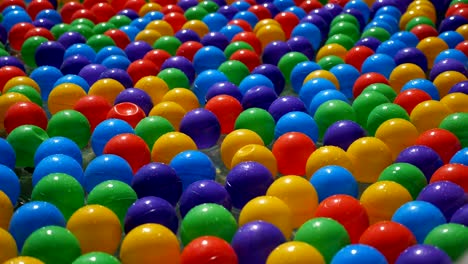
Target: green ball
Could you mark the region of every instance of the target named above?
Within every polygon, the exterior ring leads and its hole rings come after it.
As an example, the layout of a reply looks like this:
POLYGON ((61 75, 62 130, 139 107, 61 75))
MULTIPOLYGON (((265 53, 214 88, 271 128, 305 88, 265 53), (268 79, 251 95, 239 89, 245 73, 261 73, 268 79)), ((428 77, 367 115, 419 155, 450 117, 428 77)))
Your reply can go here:
POLYGON ((117 28, 121 28, 121 27, 129 25, 132 21, 130 18, 124 15, 117 15, 112 17, 111 17, 108 22, 114 24, 117 28))
POLYGON ((75 25, 85 25, 92 28, 95 26, 95 23, 90 20, 86 18, 78 18, 80 19, 76 19, 71 22, 70 25, 74 26, 75 25))
POLYGON ((309 59, 303 53, 297 52, 289 52, 282 56, 278 63, 278 67, 282 73, 287 83, 290 83, 290 76, 293 69, 296 65, 302 62, 309 61, 309 59))
POLYGON ((296 233, 294 240, 304 242, 316 248, 324 258, 327 263, 330 263, 334 255, 342 248, 349 244, 350 244, 350 238, 346 229, 338 222, 330 218, 319 217, 310 220, 306 222, 300 227, 296 233))
POLYGON ((185 18, 189 21, 190 20, 202 20, 205 16, 209 14, 207 10, 202 7, 198 5, 196 6, 194 6, 187 9, 184 14, 185 18))
POLYGON ((450 6, 454 5, 458 3, 468 3, 468 0, 453 0, 450 2, 450 6))
POLYGON ((153 45, 154 50, 155 49, 161 49, 166 51, 173 56, 175 56, 178 48, 182 44, 180 40, 177 38, 173 36, 162 36, 162 37, 155 41, 153 45))
POLYGON ((392 181, 397 183, 401 185, 406 188, 415 201, 421 191, 427 184, 427 180, 425 176, 419 168, 411 164, 407 163, 394 163, 383 170, 379 176, 378 181, 392 181))
POLYGON ((385 96, 378 92, 374 91, 368 91, 360 94, 353 102, 352 107, 356 113, 357 123, 361 125, 363 128, 367 128, 367 123, 368 117, 372 110, 376 107, 382 104, 389 103, 391 102, 385 96))
POLYGON ((86 44, 93 48, 96 53, 100 51, 103 48, 109 46, 114 46, 116 45, 113 39, 110 37, 106 35, 100 34, 92 36, 87 40, 86 44))
MULTIPOLYGON (((0 57, 6 56, 10 56, 10 54, 3 48, 5 47, 0 47, 0 57)), ((0 41, 0 46, 1 46, 3 45, 0 41)))
POLYGON ((464 225, 453 223, 448 223, 440 225, 429 232, 424 241, 424 244, 433 245, 446 252, 454 262, 458 260, 462 257, 468 248, 468 228, 464 225))
POLYGON ((72 140, 82 149, 88 145, 89 140, 91 136, 91 132, 90 125, 88 121, 84 115, 77 111, 73 110, 64 110, 60 111, 53 115, 49 121, 47 128, 47 132, 50 137, 62 136, 68 138, 72 140))
POLYGON ((396 98, 397 94, 394 89, 390 86, 386 84, 380 83, 376 83, 368 86, 362 91, 364 92, 371 91, 375 91, 380 93, 386 97, 391 102, 393 102, 395 99, 396 98))
POLYGON ((93 36, 92 27, 90 27, 84 24, 78 24, 70 27, 69 30, 71 32, 75 32, 79 33, 84 37, 87 39, 91 38, 93 36))
POLYGON ((27 85, 16 85, 8 90, 6 93, 13 92, 19 93, 24 95, 25 96, 34 103, 42 107, 42 98, 40 94, 34 87, 27 85))
POLYGON ((329 126, 338 121, 343 120, 347 120, 356 121, 356 114, 353 108, 348 103, 338 100, 329 100, 318 107, 315 113, 314 118, 319 128, 319 137, 322 138, 329 126))
POLYGON ((113 256, 106 253, 100 252, 92 252, 83 255, 78 258, 74 261, 73 260, 72 264, 119 264, 121 263, 118 259, 113 256))
POLYGON ((391 35, 389 32, 384 29, 380 27, 371 27, 363 32, 361 36, 361 38, 369 37, 373 37, 377 39, 382 42, 386 41, 390 39, 391 35))
POLYGON ((410 119, 408 114, 404 108, 399 105, 391 103, 387 103, 376 106, 370 113, 368 117, 367 124, 367 131, 370 136, 374 136, 377 130, 382 123, 390 119, 397 118, 405 119, 409 121, 410 119))
POLYGON ((63 34, 69 31, 70 31, 71 25, 63 23, 55 25, 50 30, 55 39, 59 39, 63 34))
POLYGON ((34 156, 37 149, 42 142, 49 138, 47 134, 42 128, 32 125, 23 125, 16 128, 7 136, 7 140, 12 147, 15 151, 16 155, 16 167, 34 167, 34 156))
POLYGON ((265 145, 269 145, 273 141, 274 135, 275 125, 275 121, 269 112, 263 109, 259 108, 250 108, 243 111, 237 118, 235 122, 235 129, 247 129, 251 130, 259 135, 262 139, 265 145))
POLYGON ((182 221, 180 230, 180 234, 183 245, 186 245, 196 238, 203 236, 215 236, 225 240, 226 242, 230 243, 237 230, 237 223, 234 217, 227 209, 220 205, 212 203, 205 203, 192 208, 186 215, 182 221))
POLYGON ((205 9, 208 13, 212 13, 216 12, 219 8, 219 5, 213 1, 203 1, 197 5, 205 9))
POLYGON ((31 199, 33 201, 46 201, 56 206, 62 213, 67 221, 75 211, 84 206, 85 196, 84 190, 78 181, 70 175, 62 173, 53 173, 44 177, 37 183, 32 192, 31 199))
POLYGON ((250 72, 247 66, 243 63, 239 61, 235 60, 228 60, 221 64, 218 68, 219 71, 225 74, 229 81, 238 86, 244 78, 248 76, 250 72))
POLYGON ((176 68, 166 68, 158 73, 157 77, 161 78, 168 85, 169 89, 178 88, 185 88, 189 89, 190 87, 190 83, 188 77, 180 70, 176 68))
POLYGON ((81 255, 81 251, 79 242, 75 236, 70 231, 65 228, 57 226, 46 226, 35 231, 25 241, 21 254, 23 256, 28 256, 36 258, 46 263, 63 264, 70 264, 81 255))
POLYGON ((88 195, 87 200, 87 205, 96 204, 101 205, 109 209, 115 213, 118 217, 121 223, 121 226, 124 227, 124 222, 126 214, 128 209, 138 198, 136 192, 127 184, 123 182, 115 180, 109 180, 101 183, 94 187, 88 195))
POLYGON ((348 22, 353 24, 357 27, 360 28, 360 26, 359 22, 355 16, 348 14, 341 14, 333 18, 333 19, 330 25, 330 28, 341 22, 348 22))
POLYGON ((26 65, 33 68, 37 67, 36 60, 35 62, 35 57, 36 49, 43 43, 48 41, 48 39, 44 37, 40 36, 32 36, 34 37, 29 37, 23 44, 21 48, 21 55, 23 60, 26 65))
POLYGON ((325 45, 332 44, 338 44, 342 46, 347 50, 349 50, 354 46, 355 42, 352 38, 344 34, 338 33, 340 34, 336 34, 329 37, 325 44, 325 45))
POLYGON ((93 28, 93 33, 94 35, 103 34, 107 31, 113 29, 117 29, 117 28, 113 23, 107 22, 103 22, 98 24, 93 28))
POLYGON ((423 24, 428 25, 434 28, 435 28, 435 24, 432 21, 432 20, 425 16, 419 16, 412 19, 406 24, 406 28, 405 29, 406 31, 410 31, 415 27, 423 24))
POLYGON ((166 119, 162 117, 158 116, 148 116, 140 121, 135 128, 135 133, 145 141, 149 148, 151 150, 156 140, 161 136, 166 133, 175 131, 175 129, 171 123, 166 119))
POLYGON ((254 51, 253 47, 249 44, 243 41, 236 41, 231 43, 224 49, 224 53, 226 58, 230 58, 232 54, 233 54, 237 51, 242 49, 246 49, 252 51, 254 51))
POLYGON ((330 27, 330 30, 328 35, 331 36, 338 34, 344 34, 348 36, 356 43, 359 39, 361 34, 360 31, 359 25, 355 25, 355 24, 351 22, 341 21, 343 22, 339 22, 334 25, 330 27))
POLYGON ((449 115, 445 118, 442 121, 438 127, 449 131, 453 133, 459 139, 462 146, 462 148, 464 148, 468 147, 468 113, 454 113, 450 115, 449 115))
POLYGON ((326 70, 328 71, 335 66, 340 64, 344 64, 345 63, 343 59, 337 56, 333 55, 329 55, 322 58, 317 62, 320 67, 324 70, 326 70))

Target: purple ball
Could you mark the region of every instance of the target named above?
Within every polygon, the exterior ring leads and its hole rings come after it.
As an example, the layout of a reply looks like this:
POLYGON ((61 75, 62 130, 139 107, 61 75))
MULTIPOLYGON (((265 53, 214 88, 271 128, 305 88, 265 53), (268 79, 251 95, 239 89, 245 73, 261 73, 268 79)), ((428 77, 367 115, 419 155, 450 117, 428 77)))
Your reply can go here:
POLYGON ((225 188, 229 192, 234 207, 240 209, 244 207, 244 205, 254 198, 260 196, 265 195, 269 187, 273 182, 273 177, 270 171, 263 165, 257 162, 241 162, 232 168, 226 178, 225 188))
POLYGON ((352 8, 348 8, 342 11, 343 14, 349 14, 353 16, 357 19, 360 26, 360 30, 362 31, 365 27, 367 23, 366 22, 364 16, 358 9, 352 8))
POLYGON ((465 68, 463 63, 455 59, 445 59, 433 65, 429 76, 431 81, 432 81, 441 73, 447 71, 456 71, 461 73, 467 76, 468 74, 467 70, 465 68))
POLYGON ((24 65, 19 59, 13 56, 2 56, 4 57, 0 57, 0 68, 6 66, 14 66, 26 72, 24 65))
POLYGON ((222 50, 224 50, 230 43, 227 37, 221 33, 219 32, 210 32, 202 37, 201 42, 202 45, 205 46, 215 46, 222 50))
POLYGON ((139 16, 137 12, 131 9, 124 9, 122 10, 117 13, 118 15, 122 15, 126 16, 132 20, 139 18, 139 16))
POLYGON ((140 89, 136 88, 128 88, 123 91, 119 93, 115 99, 114 104, 115 105, 124 102, 129 102, 133 103, 137 105, 144 111, 147 116, 153 107, 153 103, 151 97, 144 91, 140 89))
POLYGON ((420 263, 429 264, 451 264, 452 262, 449 256, 442 250, 436 247, 431 245, 426 245, 418 244, 410 247, 403 251, 398 258, 394 264, 422 264, 420 263))
POLYGON ((346 151, 353 142, 358 139, 366 136, 366 132, 360 125, 355 122, 348 120, 343 120, 334 123, 327 129, 324 135, 323 141, 323 145, 327 145, 336 146, 346 151))
POLYGON ((4 26, 0 24, 0 43, 1 41, 4 45, 7 41, 8 34, 7 31, 4 26))
POLYGON ((451 223, 456 223, 461 224, 468 227, 468 204, 465 204, 465 205, 459 208, 452 216, 450 220, 451 223))
POLYGON ((126 71, 122 69, 114 68, 108 70, 104 72, 100 75, 100 79, 108 78, 113 79, 117 81, 122 84, 125 88, 129 88, 133 87, 133 81, 127 71, 126 71))
POLYGON ((63 61, 63 57, 65 53, 65 48, 60 42, 52 41, 48 41, 43 43, 36 49, 35 58, 36 64, 39 66, 47 66, 45 65, 52 66, 58 68, 62 65, 63 61))
POLYGON ((281 41, 273 41, 266 45, 266 46, 263 51, 262 59, 263 63, 277 65, 283 55, 292 51, 290 47, 287 42, 281 41))
POLYGON ((246 223, 238 229, 232 240, 231 244, 238 257, 239 264, 265 264, 270 253, 278 246, 286 242, 285 238, 281 231, 274 225, 268 222, 259 220, 261 221, 254 221, 246 223))
POLYGON ((100 79, 101 74, 108 70, 106 67, 100 64, 89 64, 85 66, 79 71, 78 75, 86 80, 89 85, 90 86, 91 86, 97 81, 100 79))
POLYGON ((235 6, 231 5, 223 5, 225 6, 221 6, 217 11, 219 13, 225 16, 228 20, 232 20, 233 18, 239 11, 235 6))
POLYGON ((185 11, 190 8, 195 6, 198 5, 198 1, 196 0, 179 0, 177 4, 177 5, 185 11))
POLYGON ((183 193, 180 199, 180 204, 179 208, 182 218, 194 207, 201 204, 206 203, 215 203, 221 205, 230 211, 232 206, 231 203, 231 199, 226 189, 220 184, 215 181, 211 180, 202 180, 191 183, 186 189, 183 193))
POLYGON ((195 70, 193 65, 191 61, 186 58, 182 56, 175 56, 166 60, 161 66, 161 70, 163 70, 169 68, 175 68, 181 70, 188 78, 190 82, 192 84, 195 78, 195 70))
POLYGON ((273 4, 273 1, 266 1, 266 2, 262 4, 265 7, 270 11, 271 15, 271 17, 274 17, 281 12, 276 6, 277 5, 273 4))
POLYGON ((323 7, 321 8, 315 9, 310 12, 309 14, 314 14, 318 15, 323 18, 326 23, 329 24, 331 23, 334 17, 333 16, 330 11, 323 7))
POLYGON ((329 26, 322 17, 316 14, 310 14, 301 19, 300 23, 309 23, 313 24, 318 27, 321 33, 322 39, 327 39, 327 35, 329 31, 329 26))
POLYGON ((379 47, 381 43, 377 38, 371 37, 366 37, 359 40, 355 43, 355 46, 365 46, 373 50, 374 51, 376 51, 378 47, 379 47))
POLYGON ((196 32, 190 29, 182 29, 178 31, 173 35, 183 43, 190 41, 193 41, 200 42, 200 38, 196 32))
POLYGON ((452 86, 452 87, 449 91, 449 93, 455 93, 459 92, 461 93, 468 94, 468 81, 462 81, 452 86))
POLYGON ((54 22, 49 19, 44 18, 40 18, 35 20, 31 23, 36 27, 40 27, 48 29, 46 30, 51 30, 54 25, 55 25, 54 22))
POLYGON ((205 97, 206 97, 206 101, 208 101, 212 98, 218 95, 229 95, 235 98, 239 101, 243 100, 242 99, 242 95, 238 87, 234 84, 230 82, 220 82, 213 84, 208 90, 205 97))
POLYGON ((407 148, 400 152, 395 162, 398 163, 398 162, 409 163, 419 168, 424 174, 429 183, 434 172, 443 165, 443 163, 439 155, 433 149, 426 146, 419 145, 415 145, 407 148))
POLYGON ((315 55, 315 51, 313 45, 309 42, 307 38, 302 36, 296 36, 291 38, 286 42, 292 51, 294 51, 299 52, 305 55, 309 60, 313 60, 313 59, 315 55))
POLYGON ((303 102, 298 98, 294 96, 282 96, 273 101, 272 103, 268 109, 268 111, 274 119, 276 123, 283 115, 284 115, 290 112, 296 111, 307 112, 307 110, 303 102))
POLYGON ((174 169, 168 165, 156 162, 152 162, 140 168, 135 174, 131 185, 137 194, 139 198, 150 196, 160 197, 175 206, 179 200, 182 193, 182 181, 177 175, 174 169))
POLYGON ((395 54, 394 60, 397 66, 398 65, 405 63, 412 63, 418 65, 425 73, 428 69, 428 62, 426 57, 422 51, 414 47, 410 47, 402 49, 395 54))
POLYGON ((456 31, 457 28, 465 24, 468 24, 468 19, 467 19, 462 16, 458 15, 453 15, 455 16, 451 16, 442 20, 439 26, 439 31, 437 32, 441 33, 447 31, 456 31))
POLYGON ((82 55, 74 55, 70 57, 69 57, 63 61, 62 65, 61 65, 60 69, 63 75, 71 74, 78 75, 81 70, 87 65, 91 64, 91 62, 89 59, 82 55))
POLYGON ((86 38, 79 33, 77 32, 65 32, 65 33, 61 35, 57 41, 61 43, 66 49, 71 46, 75 44, 82 43, 86 43, 86 38))
POLYGON ((151 223, 160 224, 170 229, 173 233, 177 233, 179 221, 178 220, 177 214, 173 206, 167 201, 161 198, 152 196, 148 196, 139 199, 132 204, 129 208, 126 215, 124 222, 124 230, 127 235, 134 228, 143 224, 151 223))
POLYGON ((182 119, 180 125, 180 132, 184 133, 193 139, 199 149, 204 149, 209 148, 217 144, 217 142, 221 134, 221 130, 219 122, 217 118, 213 113, 208 110, 201 108, 197 108, 186 113, 182 119))
POLYGON ((254 68, 251 74, 261 74, 265 76, 271 80, 274 85, 276 94, 281 94, 284 89, 285 85, 285 79, 282 73, 277 66, 270 64, 263 64, 254 68))
POLYGON ((440 210, 444 215, 448 222, 454 213, 461 207, 465 205, 468 201, 468 197, 463 188, 456 184, 448 181, 439 181, 430 184, 425 187, 418 195, 417 200, 424 201, 431 203, 440 209, 440 210))
POLYGON ((250 89, 245 93, 241 102, 243 109, 256 108, 260 108, 266 110, 269 108, 273 101, 275 101, 278 97, 274 90, 269 87, 260 85, 262 86, 256 86, 250 89))
POLYGON ((146 54, 147 53, 153 49, 151 45, 150 46, 147 42, 141 41, 135 41, 126 46, 125 50, 124 50, 129 60, 133 62, 139 59, 142 59, 146 54))
POLYGON ((329 3, 325 5, 322 7, 326 10, 334 17, 338 16, 343 10, 343 9, 340 5, 332 3, 329 3))

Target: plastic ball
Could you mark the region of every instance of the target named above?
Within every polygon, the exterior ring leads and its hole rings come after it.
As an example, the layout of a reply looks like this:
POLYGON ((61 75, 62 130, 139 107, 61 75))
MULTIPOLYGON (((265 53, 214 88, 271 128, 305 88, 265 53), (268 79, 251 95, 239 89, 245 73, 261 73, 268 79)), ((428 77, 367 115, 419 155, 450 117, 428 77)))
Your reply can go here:
POLYGON ((326 131, 323 138, 323 145, 327 145, 334 146, 338 147, 346 151, 351 144, 356 140, 362 137, 366 137, 366 132, 360 125, 355 122, 348 120, 341 120, 343 121, 338 121, 332 124, 326 131))
POLYGON ((449 118, 450 114, 450 110, 442 103, 439 101, 433 100, 429 100, 420 103, 414 108, 410 115, 410 120, 416 127, 420 133, 421 133, 430 129, 436 128, 440 126, 444 119, 449 118))
POLYGON ((332 264, 353 263, 358 262, 364 264, 369 264, 373 263, 377 264, 384 264, 388 263, 384 256, 378 250, 373 247, 367 245, 361 244, 351 244, 353 245, 348 245, 340 249, 333 257, 330 263, 332 264))
POLYGON ((21 188, 20 183, 18 177, 14 171, 7 167, 3 165, 0 165, 0 171, 2 175, 3 175, 1 180, 0 181, 0 191, 1 191, 6 195, 7 195, 12 205, 16 205, 18 200, 21 188))
POLYGON ((426 92, 422 90, 414 88, 403 91, 395 98, 394 103, 399 105, 405 109, 408 114, 411 114, 412 111, 419 103, 430 100, 432 99, 430 95, 426 92))
POLYGON ((333 146, 323 146, 314 151, 309 157, 306 164, 306 176, 308 179, 319 169, 325 166, 330 165, 336 165, 341 166, 347 169, 352 172, 353 170, 353 165, 350 159, 345 151, 340 148, 333 146))
POLYGON ((252 130, 244 129, 237 129, 228 134, 225 138, 221 144, 221 148, 220 148, 222 160, 227 169, 231 169, 231 162, 233 157, 236 152, 244 146, 251 144, 257 144, 261 145, 264 144, 262 138, 252 130))
POLYGON ((282 244, 273 250, 270 254, 266 262, 268 264, 276 264, 283 263, 281 264, 304 263, 318 263, 316 264, 326 263, 323 257, 317 249, 310 245, 306 243, 298 241, 290 241, 282 244))
POLYGON ((58 136, 62 136, 70 139, 74 141, 81 149, 88 145, 88 142, 91 136, 90 125, 85 116, 79 112, 74 110, 63 110, 53 115, 49 121, 47 128, 47 132, 50 137, 58 136), (73 131, 67 129, 71 126, 74 127, 73 131))
POLYGON ((429 202, 436 206, 443 214, 448 222, 452 216, 457 209, 466 204, 466 197, 464 197, 464 192, 463 188, 456 184, 448 181, 439 181, 428 184, 419 194, 417 200, 429 202))
POLYGON ((434 246, 430 245, 425 245, 419 244, 410 247, 403 251, 398 258, 395 263, 397 264, 408 263, 416 263, 420 262, 429 263, 440 263, 447 264, 451 263, 450 257, 442 250, 434 246))
POLYGON ((161 162, 167 164, 178 154, 183 151, 190 150, 196 150, 197 148, 196 144, 190 137, 183 133, 179 132, 170 132, 165 134, 158 138, 154 144, 151 153, 151 157, 154 162, 161 162))
POLYGON ((284 134, 277 139, 273 145, 272 152, 276 159, 278 165, 278 169, 281 174, 286 175, 290 174, 293 175, 305 175, 305 166, 310 155, 316 149, 314 141, 305 134, 298 132, 289 132, 284 134))
POLYGON ((415 144, 420 145, 424 145, 429 147, 435 150, 439 155, 444 163, 448 163, 454 154, 461 149, 461 145, 459 140, 454 134, 449 131, 442 129, 438 128, 434 128, 426 131, 421 134, 416 141, 415 144))
POLYGON ((11 201, 7 195, 2 191, 0 191, 0 210, 1 214, 0 221, 0 228, 7 230, 9 226, 10 220, 13 214, 13 205, 11 201))
POLYGON ((249 129, 258 134, 262 139, 267 146, 272 142, 274 135, 275 122, 271 115, 265 110, 258 108, 251 108, 244 111, 240 114, 236 120, 235 125, 235 129, 249 129), (261 126, 258 125, 261 124, 261 126))
MULTIPOLYGON (((151 111, 150 110, 149 116, 159 116, 168 120, 174 128, 175 130, 179 130, 181 120, 186 113, 186 112, 182 106, 175 102, 169 101, 164 101, 166 102, 161 102, 155 105, 151 111)), ((143 119, 138 122, 140 123, 143 119)))
POLYGON ((17 102, 9 107, 4 116, 4 120, 5 130, 7 133, 11 133, 14 129, 22 125, 34 125, 46 130, 47 124, 47 117, 45 111, 41 107, 36 104, 32 102, 17 102))
POLYGON ((415 166, 411 164, 407 163, 394 163, 383 170, 378 179, 378 181, 392 181, 397 183, 406 188, 411 195, 413 199, 416 199, 422 189, 427 185, 427 181, 422 171, 415 166))
POLYGON ((433 229, 426 237, 424 244, 431 245, 436 247, 444 251, 450 257, 452 261, 456 261, 460 259, 463 255, 466 249, 467 240, 466 236, 467 232, 466 226, 458 224, 452 223, 448 223, 439 226, 433 229))
POLYGON ((145 141, 136 135, 128 133, 124 134, 117 135, 112 138, 108 141, 104 147, 103 152, 105 154, 113 154, 121 157, 126 160, 131 167, 134 173, 144 165, 150 162, 150 151, 145 141))
POLYGON ((152 149, 154 142, 161 136, 166 133, 170 132, 174 132, 175 130, 171 123, 166 119, 162 117, 158 116, 150 116, 141 120, 138 124, 135 129, 135 133, 145 141, 149 149, 152 149))
POLYGON ((84 89, 77 85, 69 83, 63 83, 53 88, 53 89, 48 96, 48 108, 51 114, 53 115, 63 110, 71 109, 76 103, 79 99, 87 95, 84 89))
POLYGON ((180 131, 186 134, 191 137, 200 149, 212 147, 214 145, 215 145, 220 135, 220 127, 219 122, 216 116, 212 112, 201 109, 195 109, 186 113, 186 114, 181 121, 180 127, 180 131), (199 126, 195 128, 194 125, 199 126), (204 133, 198 133, 202 131, 204 133))
POLYGON ((465 205, 459 208, 452 216, 450 220, 451 223, 457 223, 462 224, 466 226, 468 223, 467 211, 468 205, 465 204, 465 205))
POLYGON ((78 75, 71 74, 67 74, 57 79, 53 86, 54 87, 56 87, 62 84, 68 83, 69 84, 74 84, 80 87, 87 92, 89 91, 90 87, 86 80, 82 77, 78 75))
POLYGON ((367 130, 370 135, 375 135, 376 131, 380 126, 384 122, 391 119, 397 118, 407 120, 411 119, 410 118, 407 112, 400 106, 396 104, 390 103, 385 103, 377 106, 370 112, 368 117, 367 124, 367 130))
POLYGON ((463 148, 468 147, 468 137, 466 134, 465 125, 465 121, 468 117, 468 113, 454 113, 450 115, 449 115, 443 119, 440 123, 439 128, 441 128, 449 131, 453 133, 460 141, 461 145, 463 148))
POLYGON ((34 187, 41 179, 52 173, 64 173, 69 175, 76 179, 80 184, 83 184, 83 174, 81 165, 76 160, 71 157, 67 156, 63 154, 53 154, 42 159, 37 165, 33 173, 32 178, 32 183, 34 187))
POLYGON ((468 189, 468 185, 466 181, 465 180, 466 176, 465 176, 468 172, 468 167, 462 164, 452 163, 454 164, 446 164, 438 169, 432 176, 430 181, 431 183, 441 181, 449 181, 454 183, 458 185, 464 189, 465 191, 468 189))
POLYGON ((216 260, 212 263, 224 263, 229 264, 238 263, 238 259, 231 245, 222 239, 212 236, 203 236, 194 240, 187 245, 183 250, 181 254, 181 263, 189 264, 194 263, 198 263, 206 261, 213 261, 214 258, 216 260))
POLYGON ((450 161, 450 163, 459 163, 464 165, 468 165, 468 158, 467 160, 468 152, 468 148, 465 147, 454 154, 450 161))
POLYGON ((74 260, 72 264, 87 264, 91 263, 108 264, 120 264, 119 260, 115 257, 109 254, 101 252, 93 252, 85 254, 82 255, 78 258, 74 260))
POLYGON ((318 196, 320 202, 327 198, 336 194, 342 194, 349 195, 353 197, 357 198, 358 194, 358 185, 353 175, 349 171, 342 167, 334 165, 325 166, 317 170, 312 176, 310 180, 311 183, 314 187, 317 192, 318 196))
POLYGON ((47 133, 42 129, 36 126, 32 125, 23 125, 14 129, 6 138, 8 142, 13 148, 16 154, 16 167, 34 167, 34 154, 36 150, 42 142, 48 138, 47 133))
POLYGON ((465 106, 463 102, 467 99, 467 95, 463 93, 459 92, 453 92, 455 93, 450 93, 441 99, 441 102, 445 105, 453 112, 468 112, 468 109, 466 109, 466 104, 465 106))
POLYGON ((443 165, 443 163, 439 155, 432 149, 426 146, 416 145, 406 148, 401 151, 396 160, 396 162, 400 162, 409 163, 414 165, 420 169, 424 174, 427 180, 429 181, 432 175, 437 169, 443 165))
POLYGON ((0 261, 7 263, 6 261, 12 259, 17 256, 17 250, 16 243, 13 237, 5 230, 0 228, 0 244, 2 248, 2 252, 0 255, 0 261))
POLYGON ((187 188, 188 185, 199 180, 214 180, 216 175, 215 167, 211 160, 207 155, 202 152, 193 150, 188 150, 179 153, 172 158, 170 165, 175 171, 180 178, 182 182, 183 189, 187 188), (186 168, 190 168, 187 172, 186 168), (197 171, 196 173, 193 171, 197 171))

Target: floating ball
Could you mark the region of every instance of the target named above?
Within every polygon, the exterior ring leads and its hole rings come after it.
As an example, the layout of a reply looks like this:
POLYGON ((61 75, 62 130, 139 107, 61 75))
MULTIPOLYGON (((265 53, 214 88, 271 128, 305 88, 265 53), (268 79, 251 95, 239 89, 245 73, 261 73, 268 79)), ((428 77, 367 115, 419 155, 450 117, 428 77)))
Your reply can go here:
POLYGON ((197 145, 199 149, 209 148, 215 145, 217 142, 221 132, 219 122, 216 116, 210 111, 199 108, 188 112, 186 114, 182 119, 180 125, 180 131, 186 134, 192 138, 197 145))
POLYGON ((86 117, 79 112, 74 110, 63 110, 53 115, 50 119, 47 128, 47 132, 50 137, 61 136, 68 138, 72 140, 82 149, 87 146, 91 136, 90 125, 86 117), (73 127, 73 130, 68 129, 69 127, 73 127))
POLYGON ((222 160, 226 168, 230 169, 233 156, 239 149, 246 145, 251 144, 256 144, 263 145, 263 140, 258 134, 251 130, 245 129, 238 129, 233 131, 226 136, 221 144, 221 148, 220 148, 222 160))
POLYGON ((383 264, 388 263, 384 256, 378 250, 373 247, 367 245, 361 244, 351 244, 353 245, 348 245, 340 249, 333 257, 330 263, 333 264, 349 263, 376 264, 383 264))
POLYGON ((385 103, 375 107, 369 114, 367 121, 367 130, 370 135, 375 135, 376 131, 382 123, 390 119, 397 118, 406 119, 404 120, 409 120, 410 118, 407 112, 400 106, 396 104, 392 103, 385 103))
POLYGON ((324 146, 319 148, 310 155, 307 161, 306 166, 306 176, 308 179, 319 169, 325 166, 330 165, 336 165, 341 166, 347 169, 351 172, 353 171, 353 166, 352 162, 350 158, 346 152, 340 148, 333 146, 324 146))
POLYGON ((468 184, 466 181, 466 176, 468 172, 468 167, 462 164, 459 164, 456 163, 452 164, 446 164, 441 167, 437 170, 436 170, 432 176, 430 181, 431 183, 441 181, 449 181, 454 183, 458 185, 463 188, 466 192, 468 188, 468 184))
POLYGON ((103 182, 110 180, 118 180, 125 183, 130 185, 133 178, 132 170, 130 164, 123 158, 119 156, 112 154, 104 154, 98 156, 89 163, 84 172, 84 188, 88 193, 92 191, 94 187, 103 182))
POLYGON ((262 139, 267 146, 272 142, 274 135, 275 122, 271 115, 265 110, 258 108, 251 108, 242 112, 238 117, 235 123, 235 129, 249 129, 258 134, 262 139))
POLYGON ((42 159, 37 165, 33 173, 32 178, 32 183, 34 187, 41 179, 52 173, 64 173, 69 175, 76 179, 82 185, 84 181, 83 176, 83 170, 81 165, 76 160, 69 156, 62 154, 53 154, 42 159))
POLYGON ((342 194, 349 195, 356 198, 358 197, 358 185, 355 178, 349 171, 342 167, 333 165, 325 166, 317 170, 312 176, 310 182, 314 187, 317 192, 318 196, 320 202, 327 198, 336 194, 342 194))
POLYGON ((67 138, 63 137, 52 137, 42 142, 37 149, 34 156, 34 162, 36 166, 40 163, 39 162, 48 156, 56 154, 63 154, 73 158, 80 164, 82 164, 83 160, 82 154, 80 149, 77 144, 73 141, 67 138))
POLYGON ((452 261, 456 261, 460 259, 466 251, 467 237, 467 230, 465 226, 459 224, 451 223, 440 225, 432 230, 427 236, 423 244, 431 245, 436 247, 442 250, 450 257, 452 261))
POLYGON ((34 154, 36 150, 42 142, 48 138, 47 133, 39 127, 32 125, 22 125, 13 130, 6 138, 8 142, 13 148, 16 154, 16 167, 34 167, 34 154))
POLYGON ((450 257, 442 250, 434 246, 430 245, 423 245, 419 244, 410 247, 403 251, 398 258, 395 263, 397 264, 408 263, 415 263, 419 262, 430 263, 447 263, 447 264, 451 263, 450 257))
POLYGON ((196 144, 190 137, 183 133, 179 132, 170 132, 163 135, 154 143, 151 154, 151 157, 154 162, 161 162, 167 164, 179 153, 188 150, 196 150, 197 148, 196 144))
POLYGON ((454 134, 449 131, 442 129, 438 128, 434 128, 426 131, 421 134, 414 144, 427 146, 433 149, 441 158, 444 164, 449 162, 452 157, 457 151, 461 150, 461 145, 459 140, 454 134))
POLYGON ((407 148, 402 151, 398 156, 395 162, 403 162, 412 164, 419 168, 424 174, 427 180, 429 181, 432 175, 437 169, 443 165, 443 163, 439 155, 432 149, 425 146, 415 145, 407 148))
POLYGON ((181 263, 185 263, 187 264, 194 263, 198 263, 206 261, 210 261, 214 263, 214 264, 219 263, 231 264, 238 263, 238 259, 236 254, 230 244, 222 239, 212 236, 204 236, 196 239, 191 242, 186 246, 184 248, 181 254, 181 263))
POLYGON ((406 188, 411 195, 413 199, 416 199, 420 192, 427 184, 427 179, 419 168, 411 164, 407 163, 394 163, 383 170, 379 176, 378 181, 392 181, 397 183, 406 188))
POLYGON ((457 209, 466 204, 466 199, 463 188, 456 184, 448 181, 439 181, 437 182, 431 183, 424 188, 419 194, 417 200, 429 202, 436 206, 443 214, 448 222, 450 219, 457 209))
POLYGON ((304 263, 315 263, 319 264, 326 263, 323 257, 317 249, 304 242, 296 241, 290 241, 282 244, 275 248, 270 254, 265 264, 281 264, 304 263))
POLYGON ((468 118, 468 113, 454 113, 445 117, 440 123, 439 128, 447 130, 454 134, 460 141, 461 145, 463 148, 468 147, 468 139, 467 130, 465 129, 466 125, 466 122, 465 122, 468 118))
POLYGON ((74 260, 72 264, 86 264, 94 262, 96 263, 103 264, 120 264, 119 260, 115 257, 109 254, 101 252, 92 252, 90 253, 81 255, 80 257, 74 260))
POLYGON ((213 163, 209 157, 202 152, 195 150, 188 150, 179 153, 172 158, 170 165, 175 171, 177 175, 181 179, 183 188, 184 189, 190 184, 199 180, 214 180, 216 176, 216 171, 213 163))
POLYGON ((305 175, 306 171, 305 170, 307 161, 309 157, 316 149, 314 141, 309 137, 305 134, 298 132, 289 132, 284 134, 277 139, 273 145, 272 152, 276 159, 277 164, 279 172, 284 175, 305 175))
POLYGON ((103 154, 113 154, 121 157, 126 160, 131 167, 133 172, 134 173, 140 169, 143 166, 147 164, 151 161, 151 154, 149 149, 145 141, 136 135, 131 133, 117 135, 110 139, 106 144, 103 150, 103 154))

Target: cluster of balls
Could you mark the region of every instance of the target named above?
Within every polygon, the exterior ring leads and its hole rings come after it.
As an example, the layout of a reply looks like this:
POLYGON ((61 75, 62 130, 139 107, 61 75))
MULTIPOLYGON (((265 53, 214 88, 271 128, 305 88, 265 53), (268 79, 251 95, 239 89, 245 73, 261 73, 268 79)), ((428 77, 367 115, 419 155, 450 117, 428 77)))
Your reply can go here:
POLYGON ((4 136, 0 140, 0 263, 13 264, 101 264, 210 263, 214 264, 389 263, 451 263, 462 260, 468 248, 468 0, 305 0, 204 0, 99 0, 69 1, 39 0, 2 0, 0 6, 0 128, 4 136))

